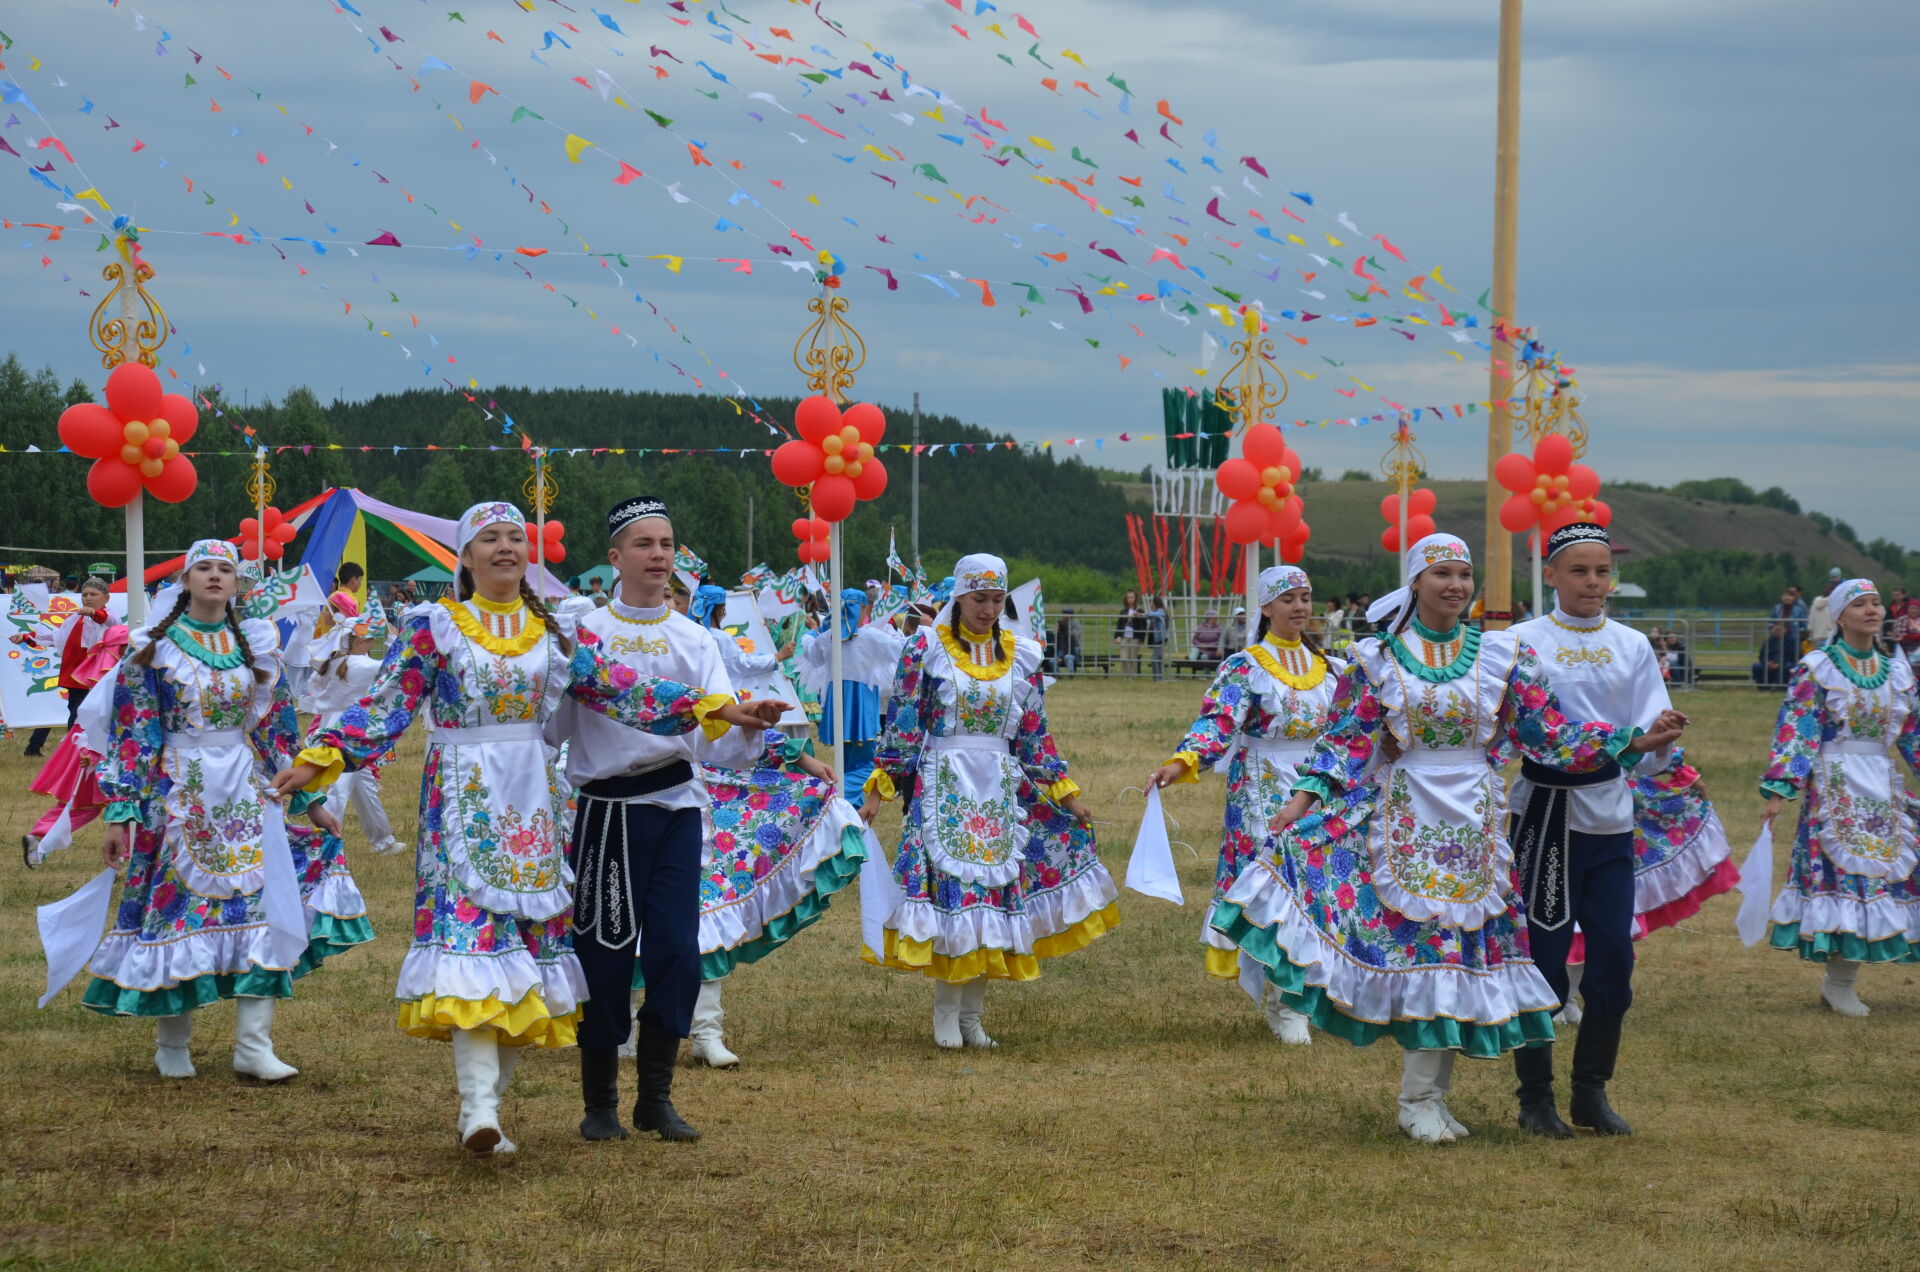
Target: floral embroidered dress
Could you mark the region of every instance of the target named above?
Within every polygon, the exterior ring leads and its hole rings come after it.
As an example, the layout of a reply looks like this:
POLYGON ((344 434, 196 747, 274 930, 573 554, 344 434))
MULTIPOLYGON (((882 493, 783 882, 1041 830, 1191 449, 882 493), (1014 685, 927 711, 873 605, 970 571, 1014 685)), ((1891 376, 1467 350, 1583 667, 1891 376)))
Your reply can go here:
MULTIPOLYGON (((580 632, 569 656, 544 624, 521 605, 475 598, 420 607, 408 613, 368 697, 343 712, 337 724, 313 730, 302 758, 323 765, 322 784, 346 766, 357 768, 383 760, 417 716, 426 715, 428 738, 420 804, 413 942, 403 961, 396 991, 401 1029, 416 1036, 448 1041, 455 1029, 493 1028, 504 1045, 572 1046, 585 985, 571 937, 572 877, 561 836, 567 794, 542 742, 542 727, 567 695, 588 708, 652 733, 684 733, 719 703, 680 683, 647 678, 598 655, 592 633, 580 632)), ((565 630, 574 624, 564 613, 554 619, 565 630)))
POLYGON ((1551 1038, 1555 996, 1533 964, 1513 877, 1505 788, 1492 758, 1503 736, 1536 762, 1578 773, 1602 766, 1632 741, 1632 730, 1567 720, 1534 653, 1510 632, 1431 633, 1416 622, 1401 636, 1362 640, 1338 684, 1328 732, 1318 741, 1295 788, 1312 791, 1323 801, 1246 868, 1215 910, 1214 925, 1263 966, 1289 1006, 1309 1016, 1314 1026, 1363 1046, 1388 1033, 1408 1049, 1453 1049, 1483 1057, 1551 1038), (1389 733, 1401 749, 1398 758, 1384 758, 1380 744, 1389 733))
MULTIPOLYGON (((1217 905, 1237 880, 1244 866, 1258 854, 1270 820, 1289 799, 1297 774, 1328 721, 1338 675, 1346 663, 1319 656, 1299 642, 1283 642, 1270 635, 1259 644, 1223 660, 1203 699, 1202 709, 1172 758, 1187 765, 1186 781, 1197 781, 1201 767, 1212 767, 1228 755, 1226 804, 1213 900, 1217 905)), ((1239 948, 1212 926, 1212 904, 1202 924, 1208 974, 1225 980, 1239 977, 1239 948)))
POLYGON ((1761 782, 1763 794, 1806 798, 1800 811, 1788 877, 1771 910, 1771 945, 1821 963, 1831 956, 1857 962, 1920 962, 1920 874, 1916 874, 1916 848, 1920 841, 1920 807, 1906 790, 1899 764, 1913 771, 1920 762, 1920 710, 1912 667, 1902 658, 1854 655, 1837 643, 1806 654, 1796 666, 1779 715, 1770 766, 1761 782))
MULTIPOLYGON (((265 903, 267 812, 263 793, 275 772, 291 763, 300 733, 282 674, 272 624, 244 619, 244 632, 257 666, 270 673, 263 684, 245 664, 225 624, 200 624, 182 615, 164 635, 137 630, 116 673, 100 783, 108 822, 132 822, 128 875, 112 927, 92 957, 85 1006, 110 1015, 170 1016, 231 996, 289 998, 293 981, 346 948, 371 940, 373 932, 338 838, 308 827, 285 826, 308 926, 307 950, 291 965, 273 956, 265 903), (152 643, 152 665, 135 666, 131 657, 152 643)), ((300 795, 288 804, 288 816, 304 811, 313 798, 300 795)))
POLYGON ((886 799, 904 794, 903 840, 892 870, 905 898, 885 923, 884 950, 862 950, 866 960, 960 984, 981 976, 1029 981, 1040 975, 1039 960, 1080 949, 1118 924, 1117 888, 1097 856, 1092 831, 1056 805, 1077 793, 1046 724, 1040 645, 1003 631, 997 651, 983 638, 956 639, 950 627, 939 623, 908 638, 890 693, 885 729, 866 794, 886 799))

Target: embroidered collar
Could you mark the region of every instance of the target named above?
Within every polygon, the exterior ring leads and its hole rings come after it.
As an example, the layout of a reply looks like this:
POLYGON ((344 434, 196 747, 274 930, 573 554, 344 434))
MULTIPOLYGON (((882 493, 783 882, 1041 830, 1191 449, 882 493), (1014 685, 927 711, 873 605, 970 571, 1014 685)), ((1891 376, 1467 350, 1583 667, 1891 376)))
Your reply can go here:
POLYGON ((1607 621, 1603 614, 1592 627, 1583 625, 1584 621, 1568 614, 1556 605, 1548 616, 1553 625, 1563 630, 1585 634, 1597 633, 1605 629, 1607 621))
POLYGON ((215 670, 229 670, 242 666, 246 661, 232 632, 224 622, 207 624, 192 620, 183 613, 167 630, 166 637, 174 646, 193 659, 215 670))
POLYGON ((1878 649, 1862 654, 1837 638, 1827 648, 1828 660, 1849 682, 1864 690, 1878 689, 1887 683, 1891 669, 1890 661, 1878 649), (1872 671, 1862 670, 1862 664, 1872 667, 1872 671))
POLYGON ((610 600, 606 608, 617 620, 634 625, 656 625, 665 622, 673 612, 671 606, 664 604, 654 607, 641 607, 629 605, 617 599, 610 600))
MULTIPOLYGON (((490 632, 466 605, 444 597, 441 602, 457 627, 465 637, 497 657, 508 658, 523 654, 535 647, 546 633, 545 625, 531 610, 520 614, 522 621, 519 632, 511 637, 503 637, 490 632)), ((524 605, 517 602, 515 607, 505 607, 475 597, 469 598, 490 615, 513 615, 524 605)))
POLYGON ((1307 648, 1301 640, 1282 641, 1270 633, 1260 643, 1246 650, 1247 654, 1273 678, 1287 687, 1301 691, 1311 690, 1325 681, 1329 668, 1326 660, 1307 648))
POLYGON ((1402 668, 1420 679, 1433 683, 1446 683, 1463 677, 1475 665, 1481 641, 1480 629, 1456 625, 1453 633, 1443 636, 1433 633, 1415 620, 1412 625, 1416 635, 1426 644, 1437 648, 1457 640, 1459 644, 1458 652, 1444 665, 1434 666, 1410 649, 1398 633, 1391 633, 1382 638, 1402 668))
POLYGON ((956 669, 974 679, 983 682, 997 680, 1007 675, 1011 668, 1016 639, 1011 632, 1001 631, 998 653, 989 661, 981 662, 988 652, 985 640, 976 644, 964 643, 956 639, 951 628, 937 625, 936 629, 943 647, 956 669))

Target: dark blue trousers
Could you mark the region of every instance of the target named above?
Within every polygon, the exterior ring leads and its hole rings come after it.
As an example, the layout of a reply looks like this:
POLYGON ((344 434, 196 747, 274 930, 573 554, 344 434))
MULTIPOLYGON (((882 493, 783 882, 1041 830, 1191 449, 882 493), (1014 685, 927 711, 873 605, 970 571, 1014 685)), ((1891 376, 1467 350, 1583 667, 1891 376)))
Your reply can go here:
MULTIPOLYGON (((1584 939, 1585 961, 1581 989, 1583 1011, 1599 1017, 1623 1018, 1632 1002, 1631 976, 1635 957, 1632 936, 1634 924, 1633 839, 1631 831, 1604 835, 1570 833, 1569 873, 1571 912, 1584 939)), ((1529 936, 1534 962, 1562 1004, 1566 1001, 1569 986, 1567 961, 1575 926, 1572 921, 1555 931, 1542 930, 1529 919, 1529 936)))
POLYGON ((583 793, 579 800, 572 846, 576 883, 574 943, 590 996, 584 1007, 577 1040, 582 1048, 617 1048, 628 1039, 632 1021, 630 997, 637 958, 646 988, 639 1015, 642 1026, 683 1038, 689 1034, 700 983, 701 964, 698 941, 701 818, 700 809, 665 809, 651 804, 602 800, 583 793))

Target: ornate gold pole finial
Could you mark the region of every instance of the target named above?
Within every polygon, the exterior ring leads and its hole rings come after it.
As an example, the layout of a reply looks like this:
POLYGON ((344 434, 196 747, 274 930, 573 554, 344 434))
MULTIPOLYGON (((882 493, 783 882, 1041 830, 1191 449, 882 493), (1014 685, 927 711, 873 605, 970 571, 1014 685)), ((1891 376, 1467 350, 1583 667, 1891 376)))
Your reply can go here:
POLYGON ((1242 434, 1256 423, 1271 422, 1275 410, 1288 396, 1289 386, 1285 375, 1273 360, 1274 342, 1264 337, 1260 310, 1249 307, 1243 311, 1241 322, 1244 338, 1231 344, 1229 349, 1237 355, 1237 360, 1223 375, 1215 396, 1218 404, 1236 418, 1235 436, 1242 434))
POLYGON ((103 367, 110 370, 131 358, 151 368, 158 365, 158 351, 168 339, 168 324, 160 306, 143 285, 154 276, 154 269, 139 256, 137 233, 130 227, 121 230, 114 241, 117 258, 102 268, 102 278, 113 285, 94 310, 88 326, 91 342, 101 354, 103 367), (111 306, 115 316, 106 316, 111 306))
POLYGON ((263 572, 266 568, 266 523, 264 511, 274 496, 277 484, 271 474, 267 451, 264 445, 256 448, 254 459, 245 489, 253 504, 258 539, 256 560, 263 572))
POLYGON ((1420 479, 1425 467, 1424 455, 1414 444, 1416 439, 1410 428, 1411 413, 1402 412, 1399 417, 1394 442, 1382 456, 1380 471, 1388 481, 1394 483, 1398 497, 1398 521, 1401 550, 1404 554, 1411 546, 1408 540, 1408 527, 1411 513, 1409 504, 1413 483, 1420 479))
POLYGON ((847 299, 837 294, 845 265, 829 251, 818 252, 819 267, 815 273, 820 292, 808 302, 808 311, 815 316, 794 346, 794 365, 806 378, 809 389, 846 405, 857 374, 866 360, 866 343, 856 328, 846 321, 847 299))
POLYGON ((1528 442, 1535 443, 1549 433, 1558 432, 1568 436, 1575 458, 1583 457, 1588 441, 1588 431, 1579 410, 1581 397, 1570 370, 1561 366, 1533 337, 1532 330, 1516 333, 1520 374, 1514 386, 1514 396, 1524 400, 1519 416, 1519 423, 1528 442))
POLYGON ((546 462, 547 452, 545 447, 530 448, 530 473, 522 488, 522 492, 528 507, 542 521, 557 498, 557 485, 546 462))

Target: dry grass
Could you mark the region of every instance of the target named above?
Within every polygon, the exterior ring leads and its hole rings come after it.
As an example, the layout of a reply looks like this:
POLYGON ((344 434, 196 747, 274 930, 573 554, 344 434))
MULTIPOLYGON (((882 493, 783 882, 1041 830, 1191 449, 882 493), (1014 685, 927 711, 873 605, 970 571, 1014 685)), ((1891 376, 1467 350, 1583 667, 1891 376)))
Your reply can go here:
MULTIPOLYGON (((0 1264, 27 1267, 597 1267, 703 1269, 1242 1268, 1823 1269, 1920 1267, 1914 1242, 1920 968, 1868 969, 1860 982, 1873 1018, 1846 1022, 1814 1009, 1817 972, 1783 954, 1745 950, 1731 937, 1732 899, 1645 943, 1617 1102, 1640 1132, 1631 1141, 1542 1143, 1513 1130, 1510 1066, 1463 1062, 1454 1105, 1475 1136, 1439 1149, 1411 1145, 1393 1127, 1394 1047, 1282 1049, 1237 989, 1204 980, 1195 943, 1221 796, 1217 780, 1171 797, 1190 904, 1184 910, 1128 893, 1123 929, 1026 986, 994 988, 987 1001, 998 1052, 942 1055, 928 1041, 929 986, 856 963, 857 907, 851 896, 792 946, 729 981, 729 1041, 747 1062, 732 1074, 682 1069, 679 1105, 707 1134, 698 1146, 581 1143, 573 1054, 530 1055, 506 1105, 518 1158, 477 1164, 455 1150, 450 1051, 396 1033, 390 996, 412 900, 406 859, 355 857, 382 937, 306 982, 281 1015, 275 1041, 304 1075, 280 1089, 238 1085, 229 1074, 232 1008, 204 1011, 196 1035, 197 1081, 165 1084, 151 1071, 152 1026, 83 1012, 75 991, 37 1015, 31 1007, 42 976, 31 907, 62 896, 90 872, 97 834, 37 875, 7 868, 0 946, 0 1002, 17 1024, 5 1043, 0 1264)), ((1115 796, 1166 755, 1193 708, 1196 686, 1063 683, 1052 698, 1062 748, 1104 818, 1108 860, 1119 874, 1140 802, 1115 796)), ((1698 736, 1692 745, 1742 849, 1755 832, 1754 790, 1774 704, 1759 694, 1729 691, 1688 697, 1698 736)), ((6 831, 15 836, 40 811, 16 743, 0 761, 6 831)), ((409 832, 417 744, 387 784, 398 832, 409 832)))

